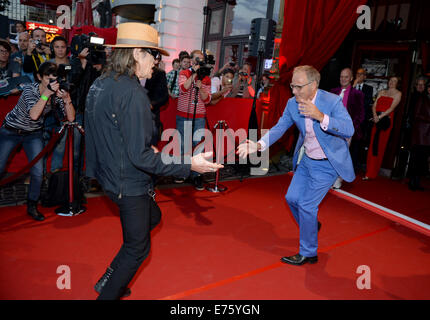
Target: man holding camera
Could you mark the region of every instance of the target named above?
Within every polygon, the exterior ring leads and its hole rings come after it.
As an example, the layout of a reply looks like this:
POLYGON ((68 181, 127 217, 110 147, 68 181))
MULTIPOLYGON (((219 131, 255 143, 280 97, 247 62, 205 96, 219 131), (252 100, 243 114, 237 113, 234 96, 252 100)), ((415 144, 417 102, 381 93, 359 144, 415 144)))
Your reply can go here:
POLYGON ((235 80, 233 86, 232 93, 234 97, 239 98, 253 98, 255 93, 255 81, 251 74, 252 65, 246 61, 239 72, 238 76, 235 80))
POLYGON ((37 79, 37 73, 41 64, 46 61, 50 61, 51 50, 49 46, 46 42, 46 32, 40 28, 35 28, 31 33, 31 37, 24 60, 23 68, 24 72, 29 73, 33 73, 35 79, 37 79))
POLYGON ((229 97, 233 97, 233 96, 232 92, 234 75, 235 73, 233 69, 228 68, 223 70, 220 82, 212 81, 211 91, 212 93, 210 105, 214 105, 216 104, 224 98, 229 97))
MULTIPOLYGON (((188 141, 190 137, 185 137, 185 131, 192 133, 192 147, 198 144, 201 140, 194 140, 194 134, 197 130, 205 128, 206 106, 211 101, 211 80, 205 66, 202 67, 205 61, 203 52, 199 50, 195 50, 191 52, 191 68, 181 71, 179 75, 179 92, 176 122, 176 126, 181 139, 181 157, 192 155, 191 141, 188 141), (187 131, 185 128, 189 128, 187 131)), ((195 187, 199 191, 204 190, 202 176, 192 171, 190 176, 195 187)), ((179 183, 184 181, 174 180, 179 183)))

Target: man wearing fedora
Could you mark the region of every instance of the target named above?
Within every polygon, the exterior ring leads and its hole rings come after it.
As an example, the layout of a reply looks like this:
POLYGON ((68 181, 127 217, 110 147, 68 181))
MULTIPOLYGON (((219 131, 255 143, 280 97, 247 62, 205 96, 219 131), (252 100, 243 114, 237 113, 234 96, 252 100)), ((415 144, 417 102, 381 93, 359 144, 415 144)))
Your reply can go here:
POLYGON ((123 233, 123 244, 104 274, 95 285, 95 290, 100 294, 98 299, 117 299, 129 295, 131 291, 127 287, 142 263, 148 256, 150 249, 150 232, 161 220, 161 212, 155 201, 151 175, 171 175, 184 178, 188 176, 191 170, 201 173, 214 172, 223 166, 205 160, 213 153, 203 153, 191 158, 191 164, 164 164, 161 155, 151 144, 154 132, 150 102, 145 89, 140 84, 139 80, 151 78, 156 54, 169 55, 166 51, 158 46, 158 34, 155 29, 143 23, 129 22, 118 25, 117 41, 109 63, 103 74, 92 85, 87 96, 85 114, 86 142, 86 176, 96 178, 110 199, 118 206, 123 233))

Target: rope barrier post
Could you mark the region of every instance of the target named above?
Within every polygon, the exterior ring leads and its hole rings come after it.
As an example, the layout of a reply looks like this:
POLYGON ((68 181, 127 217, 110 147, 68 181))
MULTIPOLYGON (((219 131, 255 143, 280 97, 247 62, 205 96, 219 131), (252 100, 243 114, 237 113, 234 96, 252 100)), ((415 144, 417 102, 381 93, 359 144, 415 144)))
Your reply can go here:
MULTIPOLYGON (((222 154, 221 149, 223 146, 224 129, 227 125, 225 121, 220 119, 214 127, 214 130, 218 128, 216 137, 216 162, 219 163, 221 162, 221 158, 222 154)), ((219 170, 217 170, 216 175, 215 183, 208 184, 206 188, 207 190, 212 192, 215 193, 223 192, 227 190, 227 187, 224 186, 219 184, 219 170)))
POLYGON ((80 201, 82 199, 78 199, 75 202, 74 187, 74 145, 73 141, 74 137, 74 130, 76 126, 82 135, 81 127, 80 129, 78 123, 74 122, 66 122, 65 126, 67 127, 67 136, 68 158, 68 170, 69 200, 68 205, 60 207, 55 210, 56 214, 62 216, 73 216, 78 215, 86 211, 85 207, 81 206, 80 201))

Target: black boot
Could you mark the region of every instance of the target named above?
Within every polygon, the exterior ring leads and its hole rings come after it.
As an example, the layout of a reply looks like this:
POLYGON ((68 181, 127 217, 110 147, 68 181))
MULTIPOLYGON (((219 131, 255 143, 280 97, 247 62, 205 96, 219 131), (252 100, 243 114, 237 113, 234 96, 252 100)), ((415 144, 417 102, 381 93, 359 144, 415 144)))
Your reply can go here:
POLYGON ((40 213, 37 209, 37 201, 32 200, 28 200, 27 203, 27 213, 34 219, 38 221, 42 221, 46 219, 45 218, 42 213, 40 213))
MULTIPOLYGON (((111 268, 109 266, 104 274, 98 281, 95 285, 94 288, 96 292, 100 294, 103 288, 106 284, 110 278, 114 270, 111 268)), ((128 288, 127 287, 121 297, 123 298, 126 297, 130 296, 131 292, 132 291, 128 288)))

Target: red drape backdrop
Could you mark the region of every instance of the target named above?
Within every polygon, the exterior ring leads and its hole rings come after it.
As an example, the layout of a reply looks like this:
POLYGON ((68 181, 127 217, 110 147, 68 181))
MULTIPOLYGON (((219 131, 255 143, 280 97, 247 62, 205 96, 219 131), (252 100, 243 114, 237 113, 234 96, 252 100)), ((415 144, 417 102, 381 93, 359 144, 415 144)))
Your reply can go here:
MULTIPOLYGON (((268 126, 272 127, 278 120, 282 114, 288 100, 292 95, 289 87, 294 67, 301 65, 311 65, 320 71, 334 54, 341 44, 358 18, 357 10, 358 6, 365 4, 367 0, 334 0, 326 1, 304 0, 285 0, 282 39, 280 45, 280 78, 271 89, 270 94, 271 99, 269 103, 268 126)), ((280 144, 290 150, 294 142, 291 134, 286 134, 280 144)))

